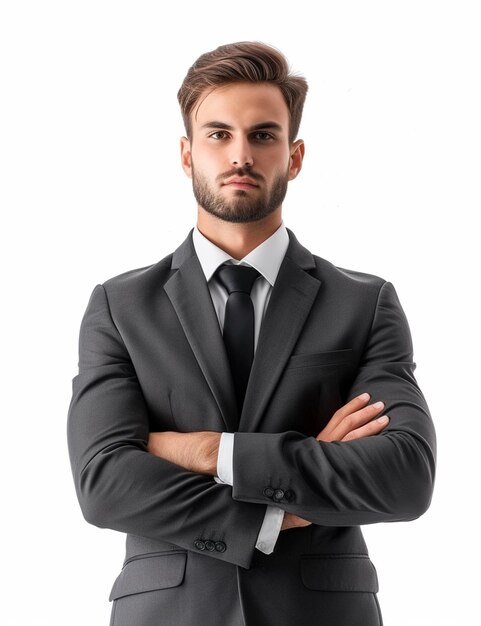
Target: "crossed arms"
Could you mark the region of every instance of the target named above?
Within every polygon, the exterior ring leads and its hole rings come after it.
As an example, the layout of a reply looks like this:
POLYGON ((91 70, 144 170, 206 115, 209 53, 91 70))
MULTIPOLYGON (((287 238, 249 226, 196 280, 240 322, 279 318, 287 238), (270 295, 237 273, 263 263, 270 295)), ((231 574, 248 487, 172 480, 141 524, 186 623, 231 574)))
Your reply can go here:
MULTIPOLYGON (((213 476, 217 475, 217 462, 221 433, 207 431, 183 433, 172 431, 150 433, 147 448, 150 453, 166 460, 192 472, 213 476)), ((387 424, 390 419, 385 415, 376 418, 384 407, 384 403, 380 401, 369 405, 370 395, 365 393, 358 396, 337 411, 325 427, 317 435, 316 440, 326 442, 340 441, 344 442, 378 434, 387 424)), ((306 526, 312 523, 286 510, 283 520, 281 530, 306 526)))
POLYGON ((225 552, 212 552, 209 556, 249 568, 267 505, 272 504, 263 493, 270 476, 275 476, 276 483, 296 492, 294 501, 277 503, 287 514, 285 524, 310 523, 326 526, 345 526, 414 519, 429 507, 434 479, 435 435, 428 408, 414 378, 409 328, 391 285, 385 284, 378 298, 376 314, 364 349, 362 363, 346 396, 354 400, 336 413, 316 438, 294 431, 276 433, 244 432, 235 433, 233 487, 213 481, 220 433, 165 433, 151 436, 151 413, 125 341, 114 322, 104 286, 95 288, 81 324, 79 374, 74 378, 68 425, 69 452, 76 489, 83 515, 91 524, 173 544, 192 551, 196 537, 221 537, 228 547, 225 552), (367 390, 373 399, 383 399, 389 423, 370 421, 379 411, 358 397, 367 390), (187 450, 187 459, 179 458, 187 450), (176 437, 182 444, 172 444, 176 437))

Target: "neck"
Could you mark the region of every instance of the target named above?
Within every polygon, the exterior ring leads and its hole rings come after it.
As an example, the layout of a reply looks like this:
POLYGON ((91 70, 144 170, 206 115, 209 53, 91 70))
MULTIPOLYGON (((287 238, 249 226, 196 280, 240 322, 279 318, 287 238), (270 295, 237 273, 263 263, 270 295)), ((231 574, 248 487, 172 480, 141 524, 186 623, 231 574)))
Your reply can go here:
POLYGON ((256 222, 239 223, 227 222, 216 217, 199 207, 197 227, 204 236, 235 259, 240 260, 271 236, 279 227, 282 221, 281 208, 277 209, 265 218, 256 222))

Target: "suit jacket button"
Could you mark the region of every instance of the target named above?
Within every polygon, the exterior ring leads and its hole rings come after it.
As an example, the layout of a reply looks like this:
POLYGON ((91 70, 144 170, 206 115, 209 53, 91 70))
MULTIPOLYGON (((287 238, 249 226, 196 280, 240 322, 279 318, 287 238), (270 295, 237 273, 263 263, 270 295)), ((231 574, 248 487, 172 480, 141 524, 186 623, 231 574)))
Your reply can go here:
POLYGON ((286 502, 292 502, 295 498, 295 493, 291 490, 286 490, 284 494, 284 498, 288 501, 286 502))
POLYGON ((285 494, 284 490, 280 489, 276 489, 273 495, 273 500, 279 502, 283 499, 285 494))
POLYGON ((202 551, 205 550, 206 546, 205 542, 203 540, 199 539, 196 539, 194 543, 195 548, 202 551))
POLYGON ((274 494, 274 490, 272 487, 268 487, 263 490, 263 495, 264 495, 269 498, 272 498, 274 494))
POLYGON ((215 544, 213 541, 209 540, 208 540, 206 541, 205 542, 205 549, 209 551, 214 551, 215 549, 215 544))
POLYGON ((225 552, 226 550, 226 545, 225 543, 221 541, 217 541, 215 544, 215 550, 218 552, 225 552))

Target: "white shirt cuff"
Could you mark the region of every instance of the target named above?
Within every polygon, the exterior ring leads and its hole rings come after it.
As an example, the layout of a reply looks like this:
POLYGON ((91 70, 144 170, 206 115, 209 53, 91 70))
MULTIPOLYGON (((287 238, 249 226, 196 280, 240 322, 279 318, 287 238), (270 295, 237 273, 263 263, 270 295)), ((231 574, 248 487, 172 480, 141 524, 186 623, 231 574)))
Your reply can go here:
POLYGON ((233 460, 234 438, 234 434, 225 432, 221 434, 219 446, 217 464, 217 471, 218 479, 215 477, 216 482, 226 483, 233 486, 233 460))
POLYGON ((256 548, 266 554, 271 554, 274 550, 281 528, 284 516, 284 511, 278 507, 274 506, 267 506, 267 508, 261 528, 257 539, 256 548))

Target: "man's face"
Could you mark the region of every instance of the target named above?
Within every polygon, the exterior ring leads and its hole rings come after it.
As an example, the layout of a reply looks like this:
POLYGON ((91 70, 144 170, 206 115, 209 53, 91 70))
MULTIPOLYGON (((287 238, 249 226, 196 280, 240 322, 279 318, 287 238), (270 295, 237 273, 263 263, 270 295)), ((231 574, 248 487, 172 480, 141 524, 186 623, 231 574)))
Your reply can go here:
POLYGON ((280 207, 286 194, 288 181, 294 178, 300 170, 304 148, 302 140, 289 145, 289 111, 280 91, 275 85, 264 83, 235 83, 204 92, 192 114, 192 137, 190 141, 185 138, 181 140, 182 162, 185 171, 192 179, 194 192, 198 205, 208 212, 223 220, 231 222, 250 222, 262 219, 280 207))

